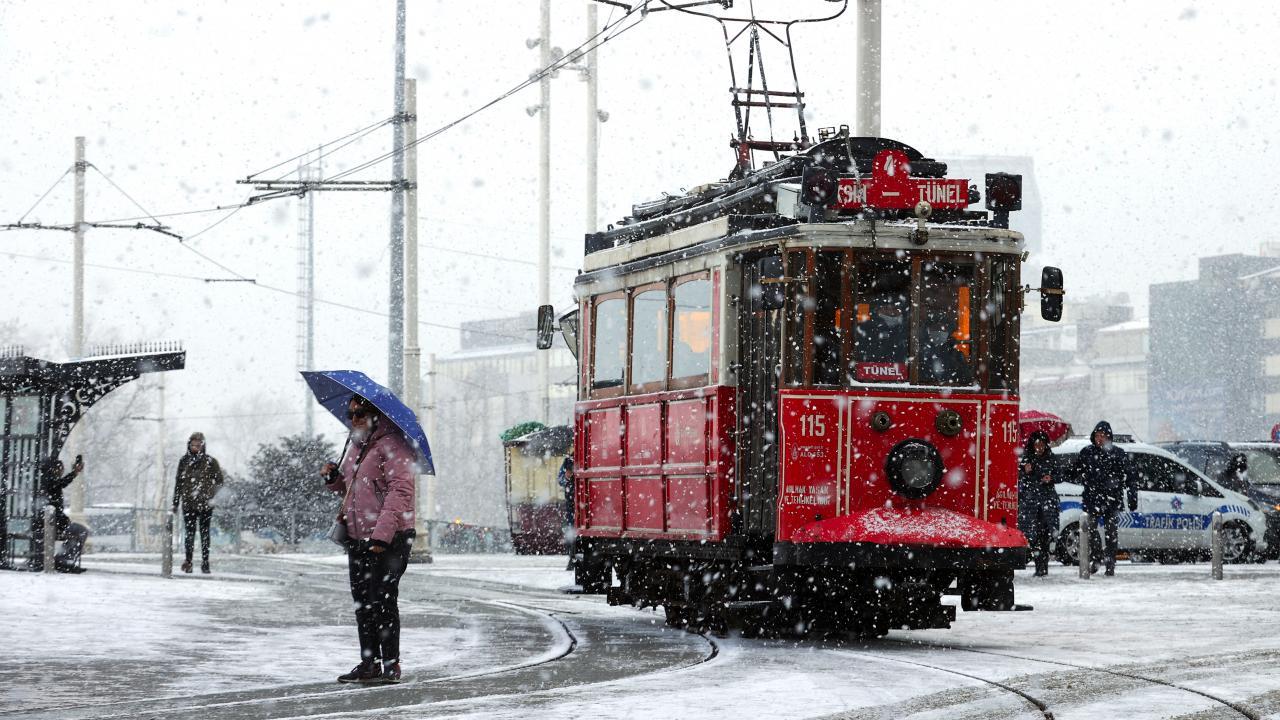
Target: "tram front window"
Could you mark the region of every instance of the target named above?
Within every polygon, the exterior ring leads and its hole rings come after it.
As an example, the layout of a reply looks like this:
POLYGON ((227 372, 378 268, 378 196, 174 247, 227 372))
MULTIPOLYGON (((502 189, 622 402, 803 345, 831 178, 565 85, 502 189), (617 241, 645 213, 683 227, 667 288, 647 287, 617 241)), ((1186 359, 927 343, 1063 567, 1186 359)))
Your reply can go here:
POLYGON ((970 305, 974 284, 974 266, 947 262, 925 261, 922 265, 921 300, 921 331, 919 339, 919 383, 930 385, 970 385, 974 378, 974 355, 970 338, 970 305))
POLYGON ((911 261, 905 260, 876 260, 860 262, 857 271, 856 314, 854 379, 860 382, 908 382, 910 323, 910 297, 911 261))

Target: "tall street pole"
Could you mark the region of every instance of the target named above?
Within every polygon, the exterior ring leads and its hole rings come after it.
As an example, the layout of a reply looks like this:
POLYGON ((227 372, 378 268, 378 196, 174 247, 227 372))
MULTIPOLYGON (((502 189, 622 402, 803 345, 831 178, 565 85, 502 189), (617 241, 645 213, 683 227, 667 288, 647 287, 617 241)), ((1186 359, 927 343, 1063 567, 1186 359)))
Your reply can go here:
MULTIPOLYGON (((597 206, 598 178, 597 168, 598 158, 598 132, 600 123, 598 104, 598 48, 588 52, 586 58, 587 105, 586 160, 586 232, 593 233, 597 230, 598 215, 597 206)), ((594 2, 587 6, 588 28, 587 37, 592 39, 597 33, 597 7, 594 2)))
POLYGON ((388 387, 397 394, 403 393, 404 311, 404 237, 405 197, 404 193, 405 95, 405 33, 406 13, 405 0, 397 0, 396 8, 395 63, 395 121, 393 125, 393 179, 397 184, 392 191, 390 241, 390 261, 388 359, 388 387))
MULTIPOLYGON (((550 206, 549 188, 550 176, 550 74, 544 74, 540 80, 538 196, 539 202, 538 230, 539 236, 538 269, 538 306, 549 304, 550 206)), ((547 352, 537 352, 538 386, 538 396, 540 400, 540 420, 545 424, 549 424, 549 360, 547 352)), ((550 0, 541 0, 540 17, 540 68, 547 68, 553 62, 550 41, 550 0)))
POLYGON ((76 360, 82 358, 84 349, 84 250, 85 176, 87 165, 85 161, 85 137, 75 137, 74 219, 73 300, 72 355, 76 360))
MULTIPOLYGON (((404 155, 406 183, 405 190, 405 251, 404 255, 405 275, 405 311, 404 386, 403 401, 417 415, 421 412, 420 391, 421 376, 420 371, 421 350, 418 337, 418 217, 417 146, 409 143, 404 155)), ((415 497, 418 501, 415 514, 415 528, 416 536, 411 553, 411 561, 431 562, 430 547, 421 510, 423 494, 423 475, 415 473, 415 497)), ((404 83, 405 109, 405 131, 410 138, 416 137, 416 79, 406 79, 404 83)))
POLYGON ((857 136, 868 137, 880 137, 881 130, 881 0, 857 0, 859 4, 857 31, 857 102, 855 128, 857 136))
MULTIPOLYGON (((72 340, 71 355, 78 360, 84 356, 84 342, 85 248, 84 243, 85 227, 85 178, 87 166, 85 158, 85 138, 78 135, 75 139, 74 194, 73 297, 72 340)), ((85 476, 81 475, 80 482, 72 483, 70 495, 70 515, 74 521, 82 521, 85 503, 85 476)), ((74 432, 68 443, 67 452, 74 455, 76 439, 74 432)))

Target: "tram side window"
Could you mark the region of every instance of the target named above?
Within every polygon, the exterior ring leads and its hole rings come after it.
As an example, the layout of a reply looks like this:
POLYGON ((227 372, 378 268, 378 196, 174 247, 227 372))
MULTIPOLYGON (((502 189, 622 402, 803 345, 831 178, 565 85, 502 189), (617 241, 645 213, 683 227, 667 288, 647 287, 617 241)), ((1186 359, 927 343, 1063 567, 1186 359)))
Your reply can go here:
POLYGON ((633 333, 630 382, 632 387, 665 382, 667 359, 666 323, 667 297, 665 286, 637 292, 633 298, 633 333))
POLYGON ((810 290, 811 281, 808 268, 809 254, 803 251, 787 253, 786 277, 790 279, 787 283, 788 294, 785 318, 786 327, 785 368, 785 383, 792 386, 804 385, 806 381, 805 370, 807 349, 809 344, 806 335, 806 318, 811 315, 816 307, 816 301, 810 290))
POLYGON ((854 334, 856 346, 853 379, 860 382, 908 382, 908 374, 910 325, 911 263, 909 259, 894 260, 864 260, 857 266, 856 325, 854 334))
POLYGON ((671 375, 673 379, 707 375, 710 371, 711 361, 712 317, 711 282, 706 277, 680 282, 672 288, 673 303, 672 362, 671 375))
POLYGON ((841 380, 844 331, 843 305, 844 283, 844 253, 823 252, 815 256, 816 284, 812 291, 816 298, 816 308, 813 318, 813 384, 818 385, 838 385, 841 380))
POLYGON ((974 379, 974 361, 970 333, 970 301, 974 286, 975 274, 973 265, 928 260, 923 263, 922 274, 921 316, 919 382, 932 385, 970 385, 974 379))
POLYGON ((592 389, 599 389, 619 387, 623 385, 627 345, 627 323, 626 302, 622 297, 598 300, 595 309, 592 389))
POLYGON ((992 389, 1008 389, 1016 387, 1017 381, 1018 354, 1017 349, 1018 337, 1017 314, 1018 306, 1016 269, 1012 261, 1002 258, 992 258, 990 268, 990 294, 979 316, 988 329, 988 354, 987 365, 988 387, 992 389))

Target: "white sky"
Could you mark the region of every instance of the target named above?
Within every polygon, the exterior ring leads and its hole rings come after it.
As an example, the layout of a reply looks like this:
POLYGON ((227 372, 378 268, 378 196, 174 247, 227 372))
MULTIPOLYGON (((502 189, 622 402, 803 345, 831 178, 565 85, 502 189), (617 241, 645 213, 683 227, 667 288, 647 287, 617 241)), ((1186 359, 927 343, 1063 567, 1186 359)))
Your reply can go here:
MULTIPOLYGON (((1025 155, 1034 158, 1043 206, 1044 262, 1062 266, 1073 295, 1123 289, 1144 305, 1146 284, 1191 277, 1197 255, 1254 251, 1270 234, 1276 199, 1267 180, 1280 159, 1269 138, 1280 135, 1273 40, 1280 30, 1280 7, 1255 2, 910 3, 885 1, 883 132, 944 160, 950 155, 1025 155)), ((392 114, 394 2, 173 3, 137 0, 95 4, 0 0, 0 222, 15 222, 72 162, 74 135, 88 137, 88 158, 153 214, 242 202, 249 191, 234 180, 392 114)), ((188 370, 169 377, 169 412, 217 434, 220 414, 297 411, 302 391, 294 378, 296 299, 250 286, 144 274, 222 277, 220 269, 154 232, 92 230, 87 239, 88 263, 143 272, 88 268, 88 343, 181 338, 189 349, 188 370)), ((532 308, 535 303, 537 122, 524 113, 538 98, 534 87, 421 148, 422 319, 440 325, 532 308), (505 257, 519 262, 490 261, 444 249, 505 257)), ((659 12, 603 49, 600 106, 611 114, 601 133, 600 221, 612 222, 637 201, 723 177, 731 165, 728 78, 718 27, 709 22, 659 12)), ((408 73, 419 79, 420 131, 432 129, 498 94, 533 71, 538 54, 523 43, 537 34, 537 0, 418 0, 409 2, 408 73)), ((68 353, 71 302, 70 233, 0 232, 6 296, 0 315, 35 354, 60 360, 68 353)), ((318 198, 319 297, 385 312, 389 196, 337 192, 318 198)), ((295 206, 291 200, 245 209, 192 242, 198 251, 263 283, 292 291, 296 284, 295 206)), ((573 269, 581 258, 583 84, 569 71, 553 82, 554 264, 573 269)), ((854 122, 853 13, 835 23, 796 30, 799 68, 815 126, 854 122)), ((321 305, 317 361, 321 367, 356 367, 385 379, 386 318, 321 305)), ((88 176, 88 220, 141 215, 92 170, 88 176)), ((585 1, 554 2, 553 44, 569 49, 585 37, 585 1)), ((71 220, 71 183, 67 179, 27 219, 60 224, 71 220)), ((347 166, 385 151, 389 129, 337 156, 347 166)), ((452 351, 456 330, 423 327, 423 353, 452 351)), ((219 213, 171 218, 173 229, 191 235, 224 216, 219 213)), ((266 419, 265 435, 300 429, 299 414, 266 419)), ((553 300, 570 298, 571 269, 553 275, 553 300)), ((786 73, 777 53, 767 57, 775 79, 786 73)), ((796 6, 779 0, 758 0, 758 8, 796 6)), ((389 163, 366 176, 390 177, 389 163)))

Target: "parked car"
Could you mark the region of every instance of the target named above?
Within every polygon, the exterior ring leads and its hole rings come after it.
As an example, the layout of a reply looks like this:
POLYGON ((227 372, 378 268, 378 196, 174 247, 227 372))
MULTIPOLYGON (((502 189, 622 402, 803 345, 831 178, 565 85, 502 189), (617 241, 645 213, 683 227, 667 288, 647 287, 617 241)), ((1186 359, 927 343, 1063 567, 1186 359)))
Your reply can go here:
MULTIPOLYGON (((1176 562, 1208 557, 1211 549, 1210 524, 1214 511, 1223 515, 1224 561, 1233 563, 1251 561, 1268 550, 1267 523, 1260 505, 1243 494, 1229 489, 1195 469, 1167 450, 1144 443, 1126 443, 1121 446, 1127 452, 1138 490, 1137 512, 1121 512, 1119 518, 1119 549, 1163 562, 1176 562)), ((1078 559, 1079 524, 1082 513, 1079 451, 1087 445, 1087 438, 1070 439, 1054 450, 1062 480, 1057 485, 1061 503, 1057 557, 1065 564, 1076 564, 1078 559)), ((1096 527, 1091 536, 1091 556, 1100 557, 1101 538, 1096 527)))
POLYGON ((1266 558, 1280 558, 1280 443, 1261 442, 1178 441, 1156 444, 1176 455, 1204 474, 1216 480, 1228 488, 1244 494, 1261 506, 1267 521, 1267 544, 1266 558), (1240 481, 1227 471, 1234 455, 1243 455, 1248 465, 1247 480, 1240 481))

